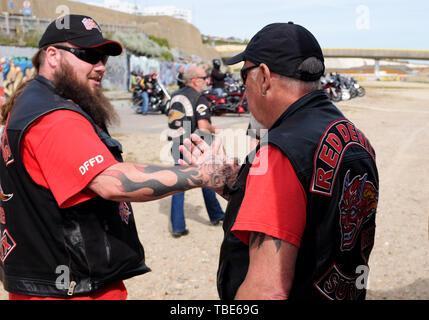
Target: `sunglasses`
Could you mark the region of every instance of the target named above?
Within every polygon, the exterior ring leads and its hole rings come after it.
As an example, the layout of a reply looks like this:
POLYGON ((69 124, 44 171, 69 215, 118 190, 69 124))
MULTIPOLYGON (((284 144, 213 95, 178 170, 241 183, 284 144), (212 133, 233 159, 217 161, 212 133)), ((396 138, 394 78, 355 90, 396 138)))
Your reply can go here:
POLYGON ((248 71, 254 68, 255 68, 259 67, 259 63, 258 65, 254 65, 244 68, 243 67, 240 71, 241 78, 243 82, 244 85, 246 83, 248 71))
POLYGON ((200 79, 205 80, 209 78, 209 76, 205 75, 207 76, 193 77, 196 79, 200 79))
POLYGON ((94 65, 98 63, 100 60, 105 66, 106 64, 109 56, 101 53, 95 50, 91 49, 78 48, 74 48, 63 46, 58 45, 56 46, 52 46, 55 48, 67 51, 71 53, 81 60, 94 65))

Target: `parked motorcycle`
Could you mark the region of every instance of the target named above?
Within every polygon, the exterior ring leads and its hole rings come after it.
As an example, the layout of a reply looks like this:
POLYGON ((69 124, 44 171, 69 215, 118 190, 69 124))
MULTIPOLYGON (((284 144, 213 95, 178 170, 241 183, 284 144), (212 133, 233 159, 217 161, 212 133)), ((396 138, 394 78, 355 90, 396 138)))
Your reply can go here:
POLYGON ((213 91, 207 90, 202 93, 206 97, 210 104, 210 111, 212 115, 219 116, 228 113, 240 114, 247 113, 247 100, 244 95, 240 97, 241 96, 235 95, 229 95, 226 91, 220 97, 216 95, 213 91))
POLYGON ((321 84, 328 94, 331 100, 335 102, 338 102, 342 100, 342 95, 340 86, 339 82, 336 78, 329 75, 327 75, 321 78, 321 84))
POLYGON ((351 78, 352 82, 353 89, 356 93, 356 96, 361 97, 363 97, 365 94, 366 93, 364 88, 358 84, 356 80, 353 78, 351 78))
POLYGON ((242 83, 241 85, 237 80, 230 78, 231 80, 226 81, 225 84, 225 91, 227 94, 226 100, 227 104, 229 104, 235 107, 239 107, 240 106, 247 112, 248 112, 247 101, 245 94, 245 87, 242 83))
POLYGON ((333 72, 328 74, 321 78, 322 87, 326 90, 330 97, 331 101, 337 102, 343 100, 348 100, 357 97, 361 97, 365 95, 365 89, 358 84, 356 80, 352 77, 344 76, 336 72, 333 72))
MULTIPOLYGON (((171 98, 168 92, 162 84, 158 80, 156 82, 151 90, 148 90, 149 97, 148 112, 160 112, 165 115, 167 111, 166 108, 171 98)), ((140 114, 142 109, 142 94, 143 90, 140 86, 134 89, 132 97, 133 108, 136 113, 140 114)))
POLYGON ((228 113, 242 114, 248 112, 247 101, 245 94, 245 87, 236 80, 230 76, 225 77, 225 84, 224 91, 223 95, 219 97, 213 92, 209 89, 203 92, 203 95, 207 98, 210 103, 211 114, 218 116, 228 113))

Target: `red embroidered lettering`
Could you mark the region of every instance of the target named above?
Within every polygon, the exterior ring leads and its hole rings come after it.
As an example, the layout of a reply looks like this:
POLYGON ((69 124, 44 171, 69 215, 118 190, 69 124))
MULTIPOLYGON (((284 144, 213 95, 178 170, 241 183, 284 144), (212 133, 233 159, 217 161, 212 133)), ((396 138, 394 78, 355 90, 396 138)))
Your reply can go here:
POLYGON ((332 149, 328 149, 327 145, 324 145, 323 147, 320 155, 319 158, 331 167, 334 168, 336 165, 338 161, 339 155, 334 153, 332 149))
POLYGON ((337 129, 346 143, 350 140, 350 136, 348 131, 346 127, 342 124, 340 124, 336 126, 337 129))
POLYGON ((334 273, 330 275, 328 281, 325 282, 324 287, 325 292, 329 294, 332 294, 335 290, 337 286, 339 281, 339 277, 338 274, 334 273))
POLYGON ((316 182, 316 186, 322 188, 329 191, 331 183, 327 181, 330 180, 332 178, 333 174, 333 170, 326 172, 321 168, 318 168, 317 173, 316 182))
POLYGON ((335 150, 336 152, 340 154, 342 150, 342 144, 340 139, 335 134, 331 133, 328 136, 327 141, 335 150))
POLYGON ((352 140, 357 142, 358 140, 357 135, 356 137, 355 127, 352 125, 348 123, 347 122, 347 126, 350 132, 351 138, 352 140))
POLYGON ((360 130, 356 129, 359 141, 360 142, 363 147, 364 145, 364 136, 362 132, 360 130))

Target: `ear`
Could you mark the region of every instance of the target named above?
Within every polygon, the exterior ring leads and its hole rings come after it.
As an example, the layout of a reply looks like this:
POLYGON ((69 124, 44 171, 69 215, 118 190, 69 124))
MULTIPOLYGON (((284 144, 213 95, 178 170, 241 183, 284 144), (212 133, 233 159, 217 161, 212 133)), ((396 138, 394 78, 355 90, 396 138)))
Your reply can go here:
POLYGON ((261 63, 259 67, 261 72, 262 77, 261 88, 261 93, 264 97, 266 95, 271 86, 271 77, 270 75, 271 73, 267 65, 263 63, 261 63))
POLYGON ((45 60, 48 65, 51 67, 49 68, 55 69, 60 63, 61 56, 58 49, 57 49, 53 47, 48 47, 46 50, 46 56, 45 60))

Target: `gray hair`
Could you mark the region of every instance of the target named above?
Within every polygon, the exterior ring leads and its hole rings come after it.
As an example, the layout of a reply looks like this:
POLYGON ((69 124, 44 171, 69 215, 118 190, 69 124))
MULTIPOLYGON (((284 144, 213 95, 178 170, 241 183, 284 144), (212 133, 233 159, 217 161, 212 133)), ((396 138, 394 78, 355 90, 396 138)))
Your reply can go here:
MULTIPOLYGON (((279 76, 284 80, 285 84, 289 87, 289 90, 299 91, 306 92, 310 92, 321 89, 320 78, 316 80, 312 81, 304 81, 293 78, 283 76, 279 76)), ((324 66, 323 62, 318 59, 314 57, 311 57, 306 59, 299 65, 298 70, 306 73, 315 74, 323 72, 324 66)))
POLYGON ((191 82, 193 78, 198 77, 200 72, 201 71, 199 67, 193 66, 192 66, 188 68, 184 73, 183 79, 185 84, 187 84, 191 82))

